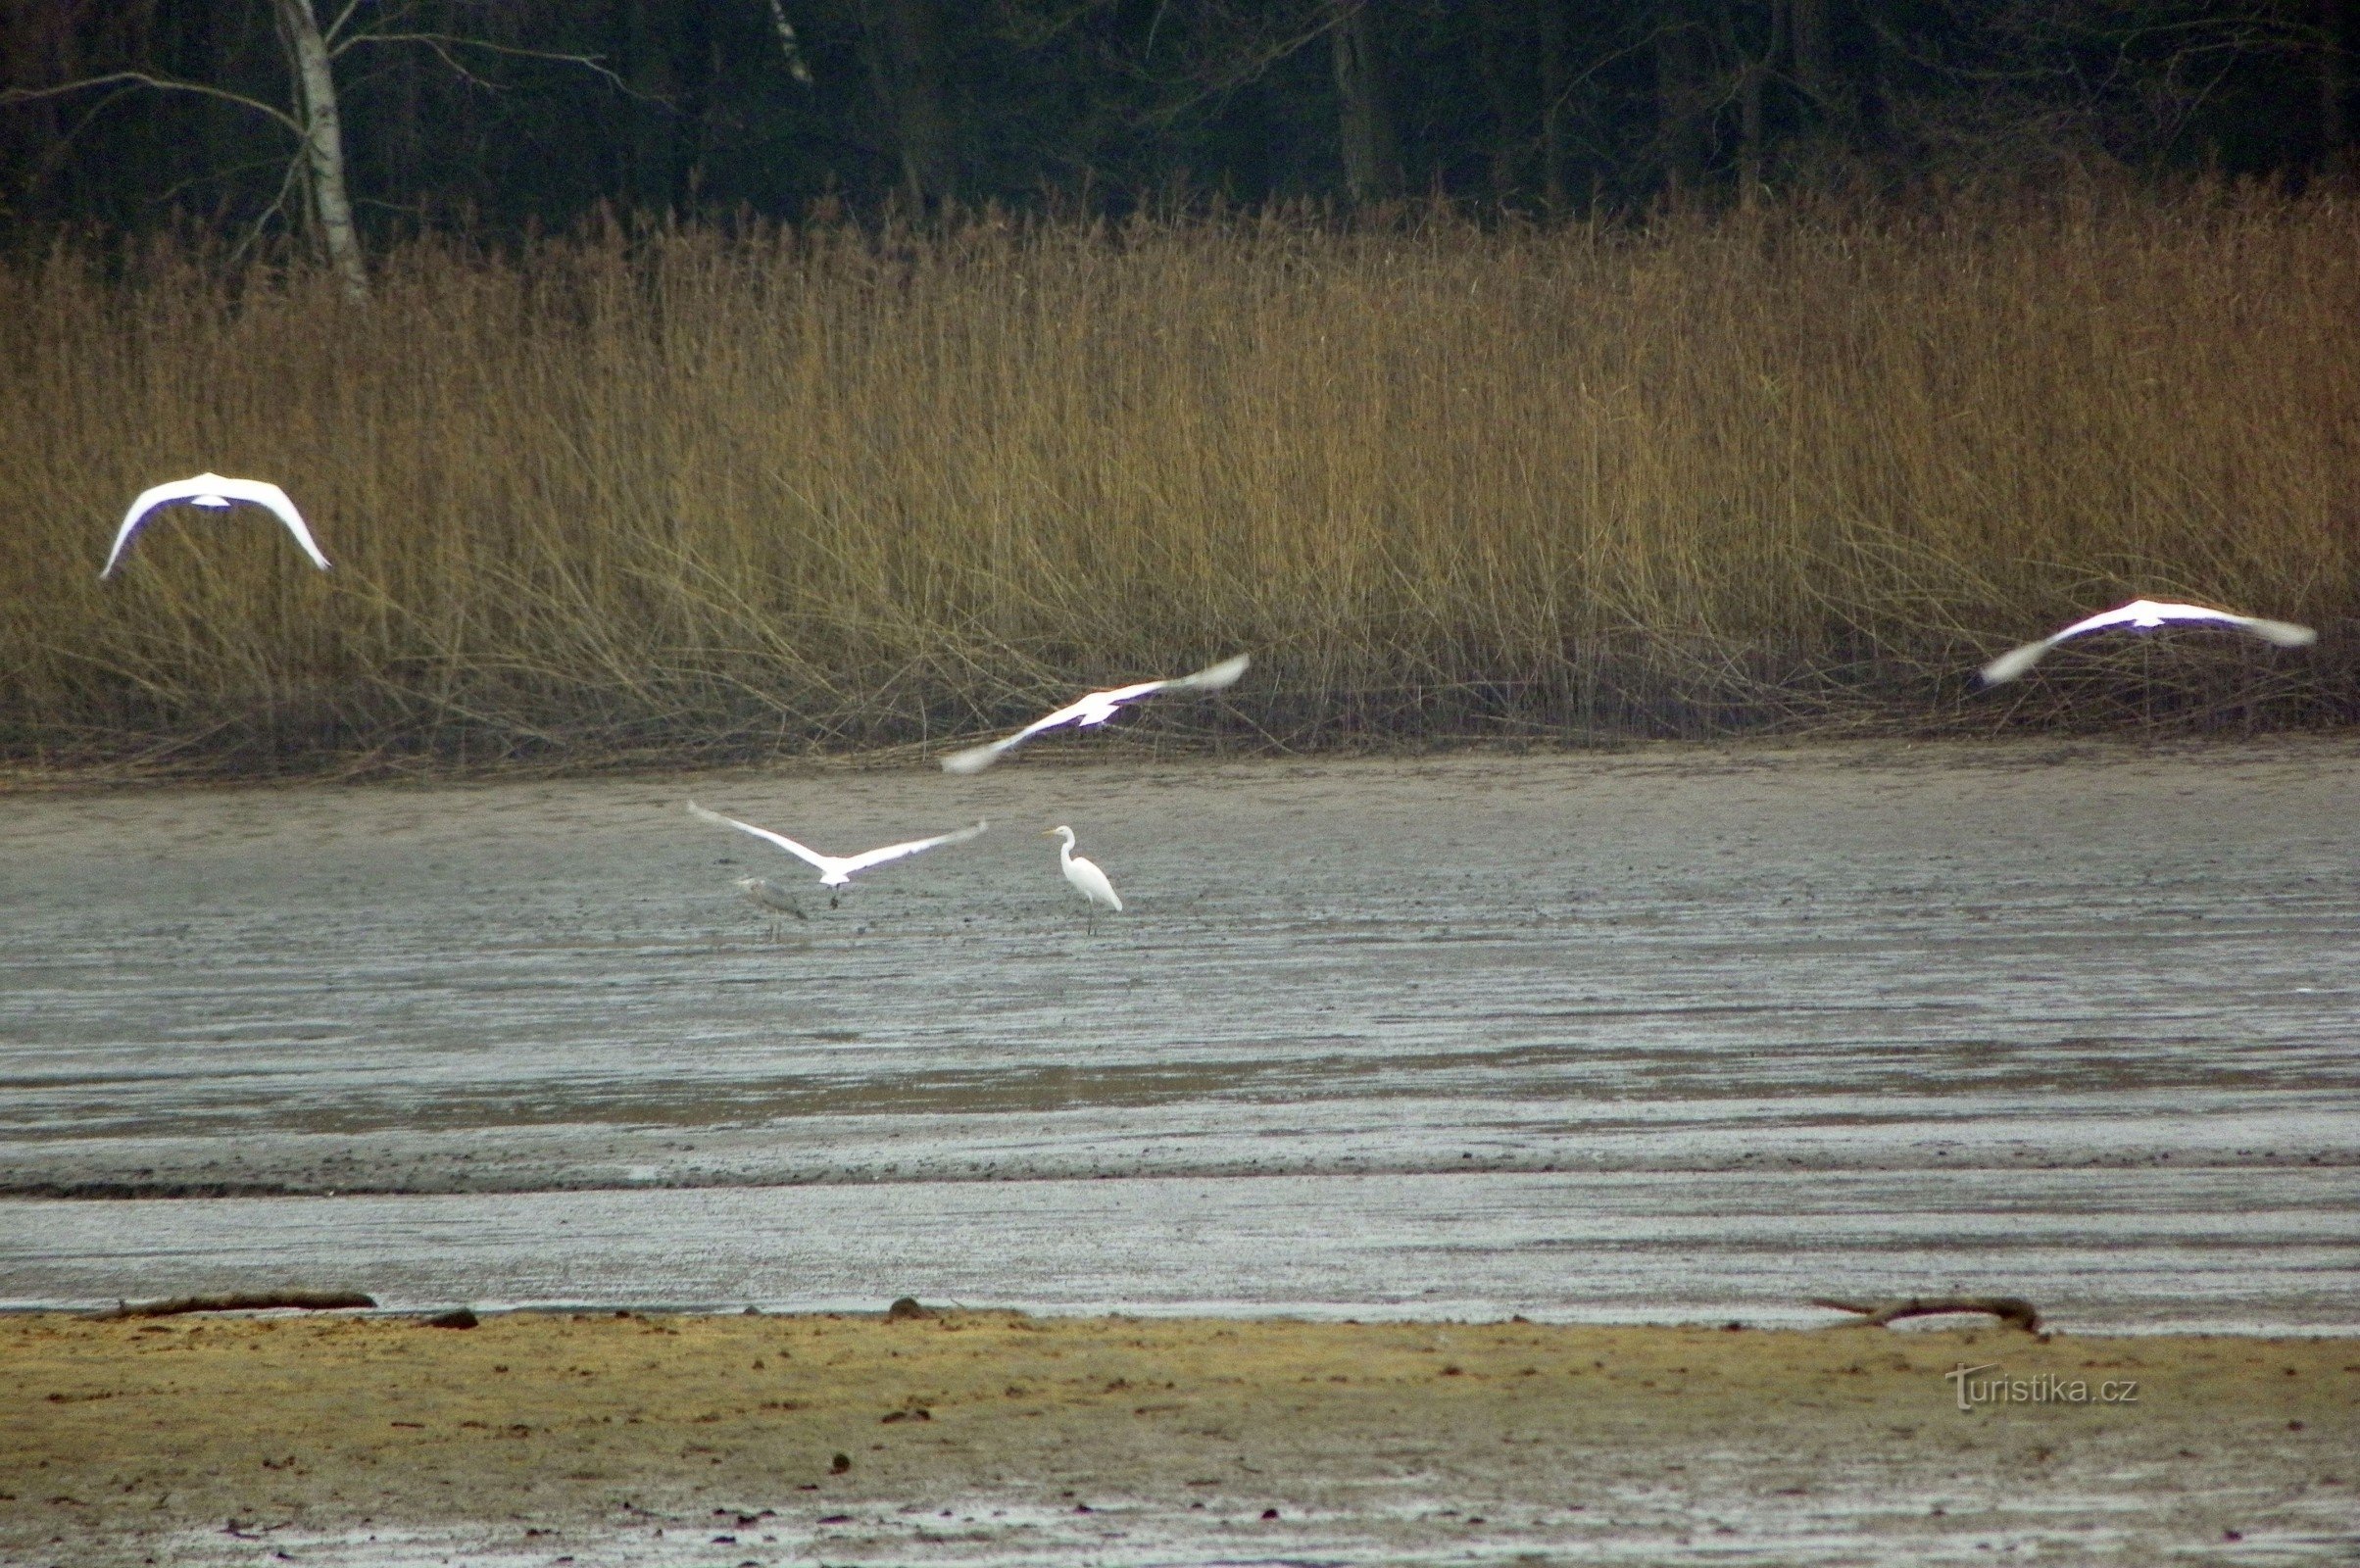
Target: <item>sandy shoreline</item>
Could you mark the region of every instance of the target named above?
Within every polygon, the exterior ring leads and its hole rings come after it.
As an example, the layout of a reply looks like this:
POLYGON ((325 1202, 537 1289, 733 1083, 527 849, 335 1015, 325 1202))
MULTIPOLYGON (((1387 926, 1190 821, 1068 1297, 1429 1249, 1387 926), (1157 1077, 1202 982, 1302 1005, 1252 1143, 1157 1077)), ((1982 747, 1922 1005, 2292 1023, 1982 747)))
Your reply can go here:
POLYGON ((1987 1327, 1921 1333, 1053 1318, 971 1312, 893 1323, 874 1316, 652 1316, 585 1313, 490 1316, 467 1332, 397 1318, 247 1318, 99 1322, 49 1315, 1 1320, 0 1557, 12 1563, 406 1562, 672 1562, 1206 1560, 1338 1554, 1352 1560, 1552 1560, 1563 1555, 1928 1562, 2018 1548, 2085 1561, 2347 1554, 2360 1529, 2360 1350, 2347 1341, 2028 1335, 1987 1327), (1960 1410, 1952 1371, 1964 1364, 2050 1395, 1960 1410))

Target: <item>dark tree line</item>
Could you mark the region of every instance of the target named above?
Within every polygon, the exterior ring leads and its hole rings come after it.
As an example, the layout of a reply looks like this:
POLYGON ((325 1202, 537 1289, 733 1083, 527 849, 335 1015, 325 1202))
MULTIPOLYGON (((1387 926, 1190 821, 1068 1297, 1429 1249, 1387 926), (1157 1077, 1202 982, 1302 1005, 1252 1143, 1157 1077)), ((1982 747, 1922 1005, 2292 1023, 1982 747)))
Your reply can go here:
POLYGON ((498 230, 569 224, 589 209, 804 216, 822 203, 858 211, 989 201, 1103 212, 1213 194, 1241 205, 1307 199, 1361 204, 1439 193, 1474 206, 1547 214, 1628 208, 1671 190, 1710 196, 1822 181, 1882 184, 1924 176, 2034 179, 2065 167, 2201 167, 2303 176, 2345 156, 2352 134, 2353 0, 0 0, 0 226, 20 237, 71 223, 133 232, 192 211, 255 230, 278 217, 328 220, 303 139, 320 128, 299 47, 307 16, 326 44, 349 200, 362 231, 462 221, 498 230))

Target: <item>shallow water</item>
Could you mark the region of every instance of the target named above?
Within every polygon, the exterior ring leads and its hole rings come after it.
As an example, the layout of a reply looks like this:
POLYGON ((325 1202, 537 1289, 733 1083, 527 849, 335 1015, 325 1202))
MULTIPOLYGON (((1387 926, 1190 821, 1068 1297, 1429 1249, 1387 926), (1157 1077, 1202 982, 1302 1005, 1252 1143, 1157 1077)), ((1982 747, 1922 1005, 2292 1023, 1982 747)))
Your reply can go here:
POLYGON ((2101 747, 1666 749, 1597 758, 1111 767, 1046 751, 977 779, 842 771, 434 788, 186 789, 14 797, 1 804, 0 1302, 66 1304, 265 1282, 353 1284, 388 1301, 874 1304, 900 1294, 1031 1307, 1804 1321, 1810 1297, 2006 1290, 2080 1327, 2360 1330, 2360 951, 2359 746, 2323 742, 2164 753, 2101 747), (728 880, 797 870, 768 847, 686 817, 690 798, 840 852, 990 816, 984 839, 866 874, 832 910, 817 890, 775 941, 728 880), (1091 933, 1040 829, 1069 821, 1130 905, 1091 933))

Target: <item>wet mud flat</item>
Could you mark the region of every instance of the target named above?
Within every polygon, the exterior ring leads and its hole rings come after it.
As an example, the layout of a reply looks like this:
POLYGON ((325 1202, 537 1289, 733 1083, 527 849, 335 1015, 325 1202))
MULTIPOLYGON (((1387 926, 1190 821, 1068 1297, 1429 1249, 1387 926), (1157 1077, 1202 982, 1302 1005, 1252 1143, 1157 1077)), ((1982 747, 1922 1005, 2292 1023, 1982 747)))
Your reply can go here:
POLYGON ((492 1315, 466 1332, 385 1317, 91 1323, 33 1314, 1 1318, 0 1558, 28 1565, 195 1564, 1023 1563, 1603 1561, 1797 1563, 2347 1561, 2360 1542, 2360 1355, 2348 1341, 2160 1336, 2040 1338, 2006 1330, 1758 1332, 1695 1329, 1023 1317, 677 1316, 604 1313, 492 1315))
POLYGON ((1257 1311, 1801 1323, 1809 1295, 2012 1289, 2077 1329, 2360 1330, 2360 743, 2333 738, 2158 748, 2103 744, 1650 748, 1601 755, 1139 765, 1050 741, 979 779, 833 767, 578 782, 17 792, 0 814, 0 1303, 56 1306, 261 1284, 352 1284, 387 1301, 839 1306, 907 1293, 1048 1311, 1257 1311), (686 815, 687 799, 843 852, 989 817, 984 838, 863 875, 835 906, 811 883, 800 919, 745 906, 732 879, 799 874, 787 856, 686 815), (1130 906, 1091 931, 1040 830, 1068 822, 1130 906))
POLYGON ((726 1311, 862 1308, 899 1296, 1057 1312, 1451 1319, 1816 1326, 1842 1320, 1812 1300, 2002 1293, 2023 1296, 2074 1330, 2350 1333, 2360 1280, 2350 1171, 2230 1169, 2206 1171, 1708 1172, 1504 1173, 941 1182, 296 1199, 15 1202, 0 1208, 0 1278, 25 1296, 109 1305, 119 1298, 288 1287, 365 1291, 392 1310, 573 1304, 726 1311))

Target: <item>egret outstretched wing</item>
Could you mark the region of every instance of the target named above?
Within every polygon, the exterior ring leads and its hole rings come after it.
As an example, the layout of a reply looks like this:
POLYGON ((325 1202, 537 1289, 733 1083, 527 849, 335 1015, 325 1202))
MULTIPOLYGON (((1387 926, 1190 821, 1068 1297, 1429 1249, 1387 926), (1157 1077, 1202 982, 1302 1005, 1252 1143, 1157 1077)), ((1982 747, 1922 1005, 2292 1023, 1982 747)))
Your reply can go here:
POLYGON ((1982 684, 1988 687, 2015 679, 2024 673, 2055 645, 2056 639, 2049 638, 2023 645, 1988 662, 1978 671, 1982 684))
POLYGON ((113 573, 135 532, 151 513, 163 506, 182 501, 217 509, 241 501, 262 506, 279 517, 302 550, 320 570, 330 569, 330 563, 319 547, 306 522, 282 488, 270 482, 229 477, 207 472, 185 479, 155 486, 141 493, 127 510, 101 574, 102 580, 113 573))
POLYGON ((778 833, 728 817, 701 807, 692 802, 687 804, 689 812, 700 819, 732 828, 763 840, 793 855, 825 873, 833 871, 847 862, 812 850, 778 833))
POLYGON ((307 524, 284 490, 278 485, 263 481, 223 477, 215 475, 215 492, 233 500, 241 500, 264 507, 281 519, 297 544, 320 570, 330 569, 330 563, 317 543, 307 524))
POLYGON ((941 760, 945 771, 969 775, 983 770, 1010 751, 1039 734, 1069 724, 1092 727, 1108 721, 1122 707, 1159 693, 1219 690, 1235 683, 1250 665, 1250 656, 1238 655, 1185 676, 1142 682, 1088 694, 1001 740, 948 754, 941 760))
POLYGON ((965 828, 933 837, 895 844, 851 857, 834 857, 815 851, 781 834, 713 812, 691 802, 687 809, 700 819, 732 828, 763 840, 795 856, 820 871, 822 886, 842 886, 856 872, 944 844, 968 841, 984 832, 988 824, 981 820, 965 828))
POLYGON ((1181 677, 1151 684, 1149 689, 1159 689, 1177 692, 1225 689, 1241 678, 1250 665, 1250 656, 1238 655, 1181 677))
POLYGON ((869 851, 842 861, 848 874, 909 856, 942 845, 961 843, 971 840, 986 831, 989 822, 979 820, 969 826, 932 837, 893 845, 869 851))
POLYGON ((2317 640, 2316 629, 2301 624, 2261 617, 2241 617, 2243 628, 2278 646, 2290 648, 2308 646, 2317 640))
POLYGON ((152 487, 140 493, 129 507, 122 522, 101 574, 102 580, 112 573, 139 524, 151 511, 164 504, 188 497, 186 480, 152 487))
POLYGON ((1996 685, 2019 677, 2050 650, 2073 637, 2118 626, 2151 630, 2168 622, 2219 624, 2250 633, 2281 647, 2301 647, 2316 640, 2314 629, 2294 623, 2251 616, 2192 604, 2148 601, 2142 599, 2086 617, 2046 637, 2017 647, 1983 665, 1979 673, 1984 686, 1996 685))
POLYGON ((1000 740, 948 755, 942 759, 942 767, 949 772, 964 775, 976 773, 995 762, 1000 757, 1037 735, 1074 721, 1086 712, 1087 698, 1055 711, 1021 730, 1000 740))

